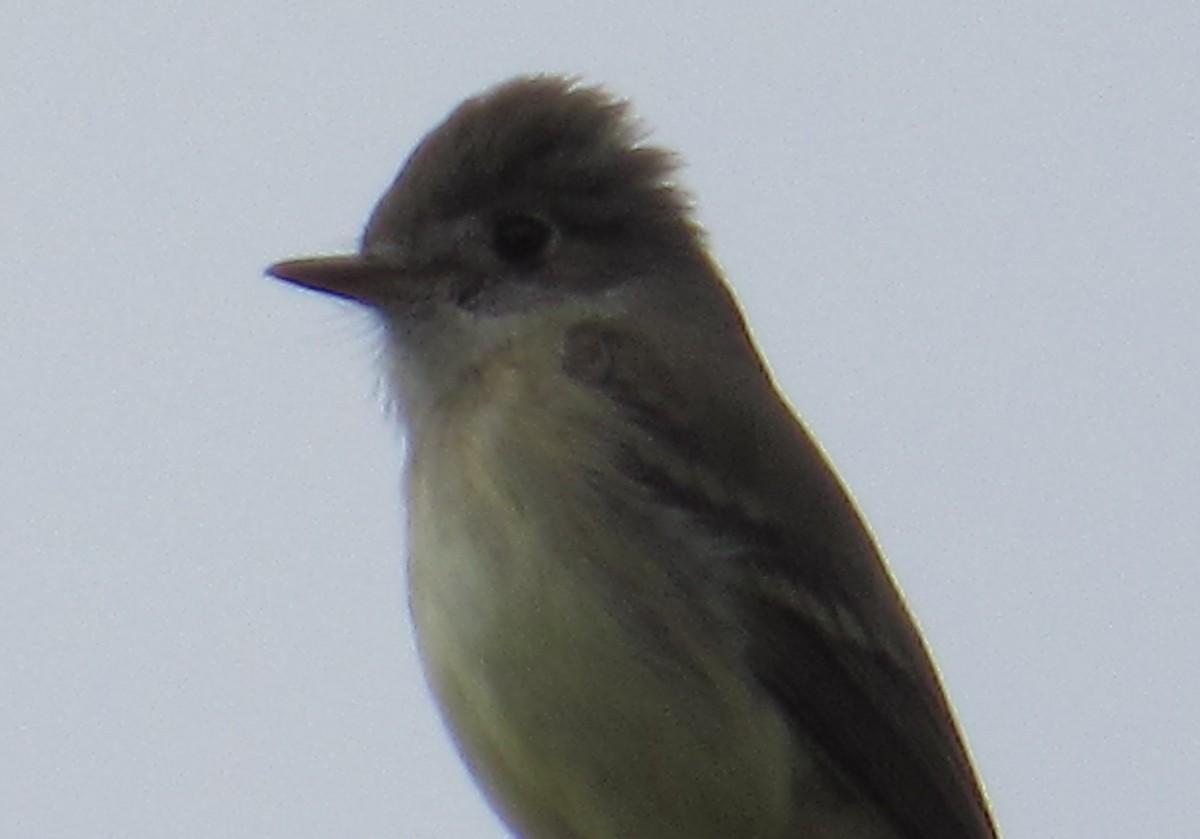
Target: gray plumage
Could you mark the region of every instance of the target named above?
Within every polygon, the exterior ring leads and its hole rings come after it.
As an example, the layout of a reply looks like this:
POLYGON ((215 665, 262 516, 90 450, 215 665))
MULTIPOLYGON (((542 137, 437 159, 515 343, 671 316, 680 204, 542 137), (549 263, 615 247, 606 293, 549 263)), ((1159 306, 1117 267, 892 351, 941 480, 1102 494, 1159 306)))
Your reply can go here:
POLYGON ((985 839, 997 835, 933 666, 866 527, 820 451, 776 391, 678 188, 671 154, 647 145, 625 107, 603 91, 557 77, 517 79, 463 104, 420 144, 371 217, 359 255, 287 262, 271 269, 280 278, 363 302, 378 312, 389 334, 389 371, 409 434, 408 500, 412 607, 426 672, 466 761, 504 818, 527 839, 985 839))

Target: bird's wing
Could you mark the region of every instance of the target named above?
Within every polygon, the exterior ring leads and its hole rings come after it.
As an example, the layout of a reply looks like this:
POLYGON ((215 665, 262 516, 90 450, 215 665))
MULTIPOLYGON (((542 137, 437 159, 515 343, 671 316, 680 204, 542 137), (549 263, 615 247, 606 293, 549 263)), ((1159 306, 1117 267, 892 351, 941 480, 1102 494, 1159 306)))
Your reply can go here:
POLYGON ((932 664, 867 529, 824 457, 776 393, 756 357, 742 384, 768 389, 750 405, 770 404, 769 416, 757 414, 702 381, 703 364, 682 370, 668 365, 655 339, 606 324, 585 324, 572 331, 564 348, 564 370, 577 381, 602 392, 653 445, 626 444, 621 467, 679 520, 728 546, 719 586, 742 625, 746 666, 800 735, 818 746, 848 785, 874 804, 899 835, 909 839, 993 839, 997 834, 932 664), (705 437, 705 430, 718 430, 721 438, 705 437))

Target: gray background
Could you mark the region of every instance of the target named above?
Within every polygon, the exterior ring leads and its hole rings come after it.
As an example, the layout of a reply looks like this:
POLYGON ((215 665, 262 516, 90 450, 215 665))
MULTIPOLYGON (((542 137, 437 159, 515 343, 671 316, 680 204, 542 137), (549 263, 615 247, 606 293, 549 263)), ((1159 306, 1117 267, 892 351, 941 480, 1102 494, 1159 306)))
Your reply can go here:
POLYGON ((381 410, 377 327, 359 310, 260 278, 277 257, 352 248, 367 214, 414 142, 464 96, 519 71, 569 70, 631 97, 661 143, 680 148, 712 240, 783 388, 809 421, 861 502, 926 630, 1008 837, 1195 837, 1200 816, 1200 663, 1197 651, 1200 304, 1200 7, 1195 3, 1012 3, 999 10, 945 2, 888 11, 879 4, 551 3, 18 3, 6 7, 0 44, 0 253, 0 832, 1 837, 504 837, 459 765, 420 679, 405 611, 398 479, 403 449, 381 410))

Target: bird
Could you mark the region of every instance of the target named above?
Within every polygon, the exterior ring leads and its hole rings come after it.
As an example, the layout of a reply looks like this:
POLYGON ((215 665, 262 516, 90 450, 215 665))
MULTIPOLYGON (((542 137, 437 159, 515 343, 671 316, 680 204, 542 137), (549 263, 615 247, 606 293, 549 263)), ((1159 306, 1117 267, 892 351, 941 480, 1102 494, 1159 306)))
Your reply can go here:
POLYGON ((533 839, 995 839, 997 827, 935 666, 873 535, 823 451, 777 388, 700 226, 675 153, 652 144, 628 102, 575 76, 519 76, 469 98, 420 141, 370 216, 358 252, 287 259, 267 269, 274 278, 363 305, 376 315, 385 337, 384 371, 408 445, 404 482, 411 613, 424 672, 459 752, 490 803, 515 834, 533 839))

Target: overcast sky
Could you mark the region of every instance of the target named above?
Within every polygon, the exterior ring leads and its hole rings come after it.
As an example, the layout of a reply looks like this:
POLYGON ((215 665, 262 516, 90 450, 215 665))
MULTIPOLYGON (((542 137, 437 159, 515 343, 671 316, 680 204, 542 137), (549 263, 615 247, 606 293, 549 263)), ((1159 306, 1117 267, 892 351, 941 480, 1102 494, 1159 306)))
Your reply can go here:
POLYGON ((406 611, 399 479, 403 445, 381 408, 377 328, 363 311, 261 278, 262 267, 281 257, 353 248, 365 218, 416 140, 464 97, 516 73, 560 70, 610 85, 689 163, 683 177, 779 383, 823 443, 864 509, 927 634, 1007 837, 1195 837, 1200 823, 1200 387, 1200 6, 1195 3, 935 3, 931 5, 599 2, 49 3, 16 0, 0 28, 0 245, 3 255, 0 357, 0 836, 19 838, 381 837, 502 839, 506 835, 462 770, 421 680, 406 611))

